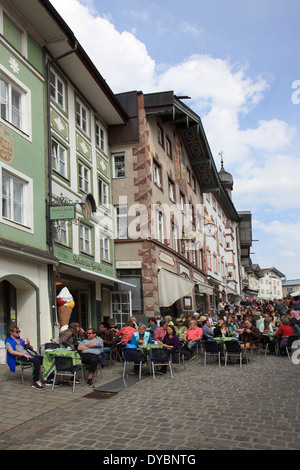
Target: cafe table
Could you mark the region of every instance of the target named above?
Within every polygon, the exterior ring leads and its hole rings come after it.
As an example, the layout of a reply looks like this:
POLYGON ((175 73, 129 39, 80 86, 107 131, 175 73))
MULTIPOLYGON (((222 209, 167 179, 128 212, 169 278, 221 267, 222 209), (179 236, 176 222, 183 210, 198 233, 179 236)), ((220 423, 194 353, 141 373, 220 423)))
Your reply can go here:
POLYGON ((236 340, 234 341, 238 341, 236 337, 232 336, 229 337, 215 337, 214 336, 213 341, 217 342, 221 345, 221 349, 225 350, 225 342, 236 340))
POLYGON ((45 381, 49 376, 55 369, 55 364, 54 357, 56 356, 73 357, 73 365, 81 365, 81 359, 80 355, 76 350, 72 350, 67 348, 57 348, 55 349, 48 349, 44 351, 42 369, 42 376, 45 381))

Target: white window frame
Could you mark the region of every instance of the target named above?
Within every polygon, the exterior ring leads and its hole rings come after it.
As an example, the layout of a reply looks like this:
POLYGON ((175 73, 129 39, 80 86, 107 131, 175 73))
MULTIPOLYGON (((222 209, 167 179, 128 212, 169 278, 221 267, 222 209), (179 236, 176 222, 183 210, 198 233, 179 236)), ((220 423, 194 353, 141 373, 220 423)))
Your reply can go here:
POLYGON ((79 190, 86 194, 90 193, 90 191, 91 171, 89 167, 84 164, 80 159, 78 162, 78 182, 79 190))
MULTIPOLYGON (((28 232, 33 233, 33 180, 30 178, 15 170, 14 171, 5 164, 0 164, 0 186, 1 190, 0 205, 0 223, 2 223, 28 232), (22 184, 23 194, 23 199, 22 203, 23 209, 23 218, 22 222, 17 221, 12 217, 8 217, 3 215, 3 204, 2 183, 3 173, 9 178, 17 181, 22 184)), ((10 193, 12 186, 12 181, 10 181, 10 193)), ((10 205, 13 205, 13 201, 10 201, 10 205)))
POLYGON ((66 106, 66 90, 65 83, 60 78, 55 71, 51 69, 50 72, 50 79, 49 77, 50 85, 50 96, 57 105, 63 110, 65 110, 66 106), (51 75, 53 75, 54 79, 54 84, 51 80, 51 75), (61 90, 59 90, 60 85, 61 86, 61 90))
POLYGON ((96 136, 96 144, 105 154, 106 152, 106 133, 104 128, 97 119, 96 124, 96 132, 95 130, 96 136))
POLYGON ((99 178, 98 182, 99 186, 99 200, 100 204, 106 207, 110 206, 109 205, 109 185, 105 181, 100 178, 99 178))
POLYGON ((156 162, 154 160, 153 165, 153 176, 154 182, 158 187, 162 188, 161 173, 161 169, 160 165, 156 162))
POLYGON ((60 175, 67 179, 68 176, 68 166, 67 149, 56 140, 53 137, 51 143, 52 165, 52 169, 60 175), (61 168, 63 164, 64 172, 61 171, 61 168), (54 146, 55 148, 55 156, 54 153, 54 146))
POLYGON ((92 255, 92 228, 82 223, 80 223, 80 251, 85 254, 92 255))
POLYGON ((169 197, 171 201, 175 203, 175 185, 173 181, 169 179, 168 181, 169 187, 169 197))
POLYGON ((126 177, 125 157, 125 155, 123 154, 114 154, 113 156, 112 154, 113 172, 113 178, 122 178, 126 177), (117 158, 121 159, 121 157, 123 161, 123 165, 121 167, 122 161, 120 161, 119 166, 119 168, 117 168, 117 164, 116 160, 117 158))
POLYGON ((117 235, 117 239, 128 239, 128 218, 127 205, 120 205, 115 207, 116 211, 116 221, 117 235))
POLYGON ((164 243, 164 216, 162 212, 158 211, 156 211, 156 238, 159 242, 164 243))
POLYGON ((89 110, 82 102, 79 98, 76 98, 75 111, 75 117, 77 126, 87 135, 89 136, 89 110))
MULTIPOLYGON (((32 129, 31 98, 31 93, 30 89, 26 86, 0 64, 0 78, 7 84, 8 88, 8 94, 7 98, 8 104, 8 114, 6 117, 2 117, 2 112, 0 108, 0 121, 4 123, 12 129, 23 136, 31 140, 32 134, 32 129), (12 89, 15 89, 20 95, 20 125, 16 126, 13 122, 12 115, 12 98, 11 100, 12 89)), ((0 92, 0 104, 1 102, 1 90, 0 92)))
POLYGON ((109 263, 111 262, 111 251, 110 247, 111 245, 110 243, 111 237, 110 237, 106 234, 102 233, 101 236, 101 260, 106 262, 109 263))
MULTIPOLYGON (((59 223, 59 227, 56 227, 56 229, 54 235, 54 241, 59 244, 66 246, 69 246, 69 231, 67 223, 67 221, 60 221, 59 223)), ((57 223, 56 221, 54 225, 58 224, 57 223)))

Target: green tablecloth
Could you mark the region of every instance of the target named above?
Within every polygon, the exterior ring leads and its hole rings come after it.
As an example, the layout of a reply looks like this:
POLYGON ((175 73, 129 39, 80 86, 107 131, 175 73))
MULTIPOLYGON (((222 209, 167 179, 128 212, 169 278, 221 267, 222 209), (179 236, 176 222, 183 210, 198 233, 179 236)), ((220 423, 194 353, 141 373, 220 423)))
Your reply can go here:
POLYGON ((214 341, 218 342, 221 346, 222 349, 225 350, 225 345, 224 343, 228 341, 237 341, 237 338, 233 337, 214 337, 213 340, 214 341))
POLYGON ((72 357, 73 359, 73 365, 81 365, 81 360, 80 356, 78 352, 74 350, 69 350, 65 348, 55 348, 57 349, 49 350, 45 350, 44 352, 42 368, 42 375, 44 380, 46 380, 49 375, 55 370, 54 356, 61 356, 72 357))

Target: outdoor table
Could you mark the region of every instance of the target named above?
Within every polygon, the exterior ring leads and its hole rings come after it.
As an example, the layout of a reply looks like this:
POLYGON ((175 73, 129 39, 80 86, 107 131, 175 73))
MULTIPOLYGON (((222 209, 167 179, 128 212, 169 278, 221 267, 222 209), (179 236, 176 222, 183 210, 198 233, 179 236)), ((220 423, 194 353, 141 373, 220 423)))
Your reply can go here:
POLYGON ((225 342, 230 341, 234 341, 232 340, 238 341, 236 337, 232 337, 232 336, 230 337, 215 337, 214 336, 213 341, 220 343, 222 351, 223 350, 225 350, 225 342))
POLYGON ((73 359, 73 365, 81 365, 81 359, 80 355, 76 350, 72 350, 65 348, 57 348, 52 350, 50 349, 44 351, 43 361, 42 368, 42 375, 44 380, 48 380, 47 379, 51 373, 55 371, 55 365, 54 356, 61 356, 72 357, 73 359))

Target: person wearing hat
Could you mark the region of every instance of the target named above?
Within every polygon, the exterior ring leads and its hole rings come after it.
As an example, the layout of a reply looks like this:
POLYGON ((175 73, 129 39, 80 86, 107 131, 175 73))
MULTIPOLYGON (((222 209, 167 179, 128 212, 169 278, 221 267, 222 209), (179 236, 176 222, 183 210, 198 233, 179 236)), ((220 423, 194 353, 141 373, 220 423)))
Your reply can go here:
POLYGON ((183 320, 182 318, 178 318, 177 317, 176 322, 175 330, 178 335, 182 335, 187 331, 187 327, 183 325, 183 320))

